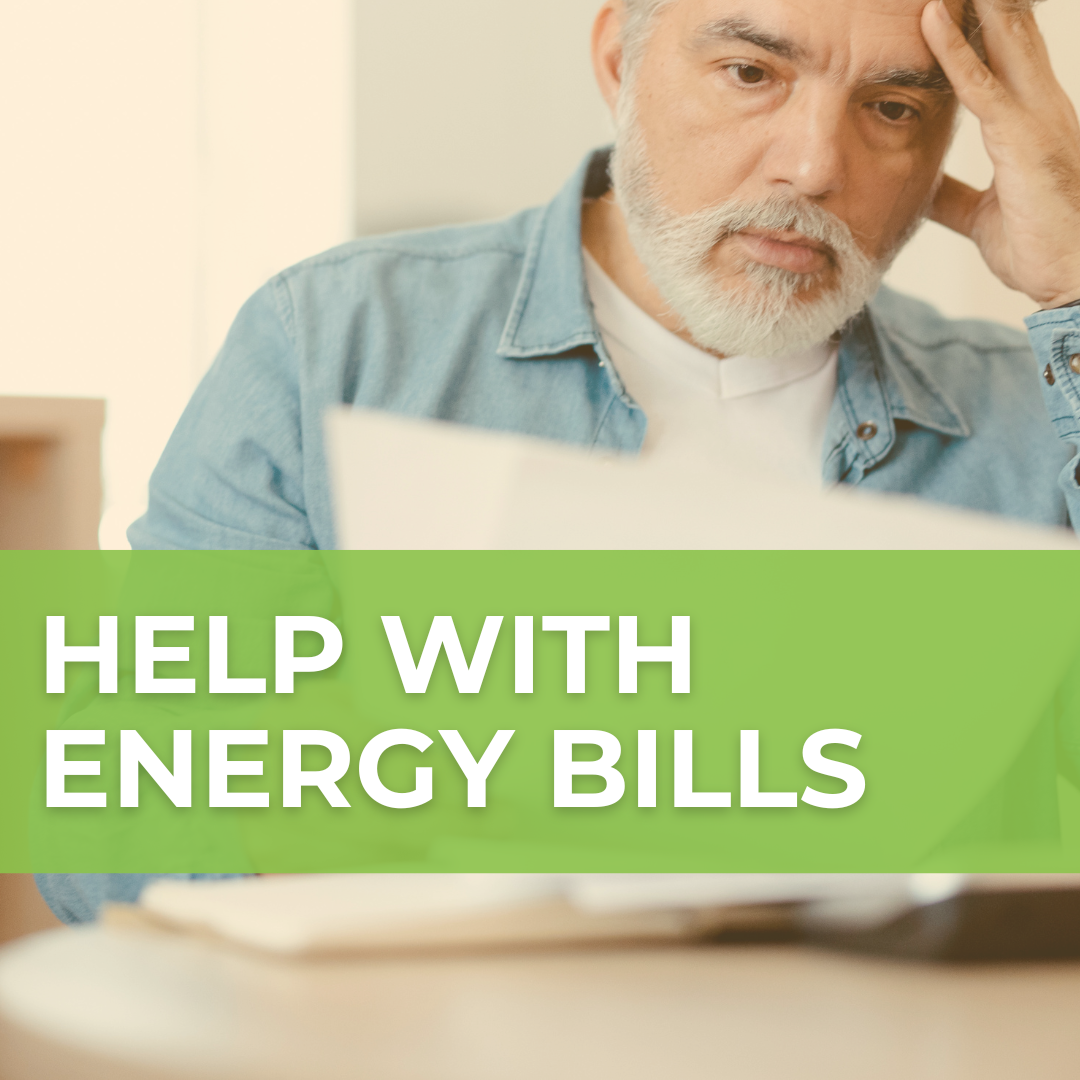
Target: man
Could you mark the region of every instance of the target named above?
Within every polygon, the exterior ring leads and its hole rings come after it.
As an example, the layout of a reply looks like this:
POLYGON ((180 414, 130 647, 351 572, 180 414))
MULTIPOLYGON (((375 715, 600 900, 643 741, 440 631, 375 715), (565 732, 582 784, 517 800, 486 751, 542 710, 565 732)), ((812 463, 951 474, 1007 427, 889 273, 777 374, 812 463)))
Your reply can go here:
POLYGON ((907 0, 608 0, 597 19, 593 43, 596 72, 619 129, 613 162, 595 154, 551 205, 498 223, 361 240, 306 262, 271 280, 243 309, 216 363, 192 399, 152 479, 149 511, 129 532, 136 548, 324 548, 335 544, 320 422, 325 408, 342 402, 626 451, 660 452, 672 441, 759 461, 797 477, 902 492, 1042 523, 1063 524, 1080 516, 1073 447, 1078 425, 1080 312, 1063 306, 1080 298, 1080 135, 1074 110, 1056 82, 1027 0, 948 0, 948 5, 907 0), (1032 297, 1031 338, 986 324, 947 322, 927 307, 884 290, 867 306, 889 261, 927 214, 976 240, 995 274, 1032 297), (960 102, 979 117, 996 171, 994 187, 982 194, 940 174, 960 102))
MULTIPOLYGON (((129 531, 134 548, 326 548, 335 544, 321 426, 324 409, 343 402, 619 450, 745 457, 798 479, 895 491, 1047 524, 1080 523, 1076 444, 1080 439, 1080 306, 1080 223, 1080 125, 1053 73, 1027 0, 607 0, 596 21, 592 57, 618 129, 614 155, 594 154, 551 205, 502 222, 357 241, 279 274, 246 305, 174 434, 152 479, 149 512, 129 531), (877 288, 892 258, 927 215, 973 238, 996 274, 1043 309, 1029 320, 1030 338, 990 324, 948 322, 927 306, 877 288), (961 103, 978 116, 995 170, 994 187, 980 194, 941 174, 961 103)), ((45 883, 50 900, 72 918, 86 917, 106 890, 129 896, 138 881, 45 883)))

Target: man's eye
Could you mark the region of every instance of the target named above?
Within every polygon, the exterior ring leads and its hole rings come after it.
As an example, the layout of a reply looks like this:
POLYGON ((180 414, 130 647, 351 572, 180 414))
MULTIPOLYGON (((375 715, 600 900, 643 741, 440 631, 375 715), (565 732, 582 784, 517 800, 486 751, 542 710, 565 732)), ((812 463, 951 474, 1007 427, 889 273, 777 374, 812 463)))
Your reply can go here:
POLYGON ((738 81, 746 85, 753 85, 761 83, 765 79, 767 74, 765 70, 756 66, 743 64, 734 66, 732 69, 738 81))
POLYGON ((887 102, 876 103, 874 107, 885 119, 891 122, 899 122, 910 119, 917 115, 915 110, 910 106, 900 102, 887 102))

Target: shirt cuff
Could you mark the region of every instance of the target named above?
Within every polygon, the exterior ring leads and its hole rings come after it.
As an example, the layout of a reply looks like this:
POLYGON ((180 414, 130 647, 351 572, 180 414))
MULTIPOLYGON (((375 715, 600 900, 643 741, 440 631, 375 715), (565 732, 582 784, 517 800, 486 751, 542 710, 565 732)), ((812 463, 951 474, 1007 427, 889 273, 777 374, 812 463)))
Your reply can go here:
POLYGON ((1080 439, 1080 307, 1070 307, 1036 313, 1025 320, 1032 346, 1039 364, 1043 394, 1056 434, 1064 441, 1075 443, 1080 439))
POLYGON ((35 879, 42 896, 55 915, 65 923, 76 924, 95 920, 106 902, 136 903, 147 883, 158 878, 174 878, 196 880, 217 880, 249 876, 245 874, 100 874, 35 874, 35 879))

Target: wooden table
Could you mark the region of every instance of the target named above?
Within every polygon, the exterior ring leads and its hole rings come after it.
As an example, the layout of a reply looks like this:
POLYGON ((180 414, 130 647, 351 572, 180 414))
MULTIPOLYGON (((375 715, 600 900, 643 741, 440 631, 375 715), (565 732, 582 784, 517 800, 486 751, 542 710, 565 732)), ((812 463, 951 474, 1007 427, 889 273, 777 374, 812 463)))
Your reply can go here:
POLYGON ((281 962, 163 933, 97 927, 30 937, 0 952, 0 1072, 5 1080, 144 1080, 181 1077, 412 1080, 551 1080, 732 1078, 736 1080, 1004 1080, 1080 1076, 1080 965, 947 968, 837 955, 789 946, 666 948, 369 961, 281 962))

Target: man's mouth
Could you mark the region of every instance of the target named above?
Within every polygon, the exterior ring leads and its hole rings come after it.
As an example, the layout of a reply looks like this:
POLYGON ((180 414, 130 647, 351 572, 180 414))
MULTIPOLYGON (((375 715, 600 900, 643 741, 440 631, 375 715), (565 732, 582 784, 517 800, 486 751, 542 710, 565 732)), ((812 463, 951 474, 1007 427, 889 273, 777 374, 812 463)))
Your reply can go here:
POLYGON ((758 263, 801 274, 821 273, 831 262, 830 252, 827 246, 796 232, 747 228, 733 234, 732 239, 739 243, 749 258, 758 263))

